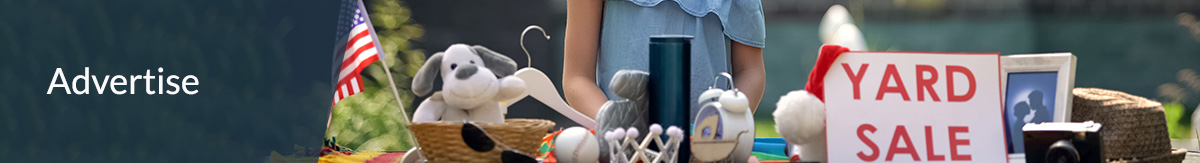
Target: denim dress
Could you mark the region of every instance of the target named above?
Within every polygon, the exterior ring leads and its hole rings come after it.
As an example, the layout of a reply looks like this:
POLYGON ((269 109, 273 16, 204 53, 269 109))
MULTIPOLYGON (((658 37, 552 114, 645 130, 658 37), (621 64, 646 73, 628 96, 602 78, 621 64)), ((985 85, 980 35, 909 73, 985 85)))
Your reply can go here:
MULTIPOLYGON (((695 37, 691 42, 691 65, 690 102, 692 115, 688 119, 695 119, 694 113, 698 112, 697 98, 704 90, 713 85, 715 77, 722 72, 730 72, 730 51, 731 41, 763 49, 765 40, 764 20, 760 0, 610 0, 605 2, 597 66, 597 83, 609 99, 620 99, 608 87, 612 76, 619 70, 626 69, 648 71, 649 40, 650 36, 670 34, 677 35, 689 35, 695 37)), ((718 87, 728 89, 726 81, 720 81, 718 87)))

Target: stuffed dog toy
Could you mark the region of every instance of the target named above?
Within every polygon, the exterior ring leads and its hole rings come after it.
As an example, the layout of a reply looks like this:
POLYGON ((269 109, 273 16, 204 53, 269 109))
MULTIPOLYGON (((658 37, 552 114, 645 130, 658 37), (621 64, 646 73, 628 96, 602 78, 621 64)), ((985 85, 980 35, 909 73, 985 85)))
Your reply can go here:
POLYGON ((443 52, 438 52, 430 57, 413 78, 412 87, 413 92, 419 96, 429 95, 433 90, 435 75, 440 75, 443 80, 441 91, 435 92, 418 106, 413 116, 413 122, 454 121, 468 121, 488 123, 504 123, 504 116, 501 110, 500 100, 513 98, 524 92, 526 87, 524 81, 512 76, 517 69, 516 63, 510 58, 482 46, 470 46, 463 44, 454 44, 443 52))

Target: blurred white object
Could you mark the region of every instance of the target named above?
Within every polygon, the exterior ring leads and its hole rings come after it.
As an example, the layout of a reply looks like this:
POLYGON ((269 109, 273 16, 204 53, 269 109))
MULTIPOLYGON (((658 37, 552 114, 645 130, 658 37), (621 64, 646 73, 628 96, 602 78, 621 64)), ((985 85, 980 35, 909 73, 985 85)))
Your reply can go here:
POLYGON ((1182 148, 1186 149, 1190 151, 1195 151, 1200 150, 1200 134, 1197 134, 1199 124, 1200 120, 1200 114, 1200 106, 1196 109, 1198 110, 1193 112, 1192 117, 1192 130, 1190 135, 1192 136, 1191 138, 1179 139, 1171 139, 1172 148, 1182 148))
MULTIPOLYGON (((1199 131, 1198 128, 1200 125, 1198 125, 1200 121, 1200 114, 1196 114, 1200 112, 1200 107, 1197 107, 1195 111, 1193 113, 1191 118, 1192 122, 1192 139, 1200 139, 1200 134, 1196 133, 1199 131)), ((1188 148, 1192 150, 1198 150, 1196 149, 1188 148)))
POLYGON ((825 14, 820 22, 819 27, 819 36, 822 42, 827 44, 831 42, 831 38, 835 35, 835 31, 843 25, 846 24, 853 24, 853 20, 850 14, 846 8, 841 5, 835 4, 829 8, 825 14))
POLYGON ((840 45, 848 48, 853 51, 867 51, 867 44, 861 30, 854 24, 853 19, 847 9, 841 5, 837 5, 835 4, 829 8, 823 17, 819 25, 819 36, 823 44, 827 44, 840 45))
POLYGON ((852 51, 866 51, 867 49, 865 39, 863 35, 857 26, 853 24, 843 24, 835 31, 834 36, 830 38, 829 42, 825 42, 825 44, 829 44, 840 45, 848 48, 852 51))

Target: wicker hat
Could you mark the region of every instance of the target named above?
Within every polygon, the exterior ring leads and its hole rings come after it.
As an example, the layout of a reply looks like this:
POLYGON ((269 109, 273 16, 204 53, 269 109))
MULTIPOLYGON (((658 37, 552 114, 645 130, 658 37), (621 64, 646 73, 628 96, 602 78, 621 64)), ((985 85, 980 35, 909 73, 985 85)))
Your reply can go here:
POLYGON ((1117 91, 1094 88, 1075 88, 1073 94, 1071 120, 1075 122, 1093 121, 1103 124, 1105 129, 1100 131, 1103 138, 1103 155, 1108 162, 1151 163, 1180 163, 1185 157, 1186 149, 1172 150, 1170 145, 1163 107, 1159 102, 1117 91))

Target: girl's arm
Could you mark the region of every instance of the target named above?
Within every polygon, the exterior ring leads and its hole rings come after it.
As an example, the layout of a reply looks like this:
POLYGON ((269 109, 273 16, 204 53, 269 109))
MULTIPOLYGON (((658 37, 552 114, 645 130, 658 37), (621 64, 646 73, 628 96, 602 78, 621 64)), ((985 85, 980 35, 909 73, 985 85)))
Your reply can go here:
POLYGON ((567 24, 566 29, 562 80, 566 99, 572 108, 594 119, 600 108, 607 100, 606 96, 596 84, 596 61, 598 50, 603 4, 603 0, 568 0, 567 24))
POLYGON ((729 41, 733 43, 731 52, 733 77, 735 81, 735 87, 746 95, 749 102, 751 111, 755 112, 762 98, 765 87, 765 70, 762 55, 762 49, 739 43, 735 41, 729 41))

